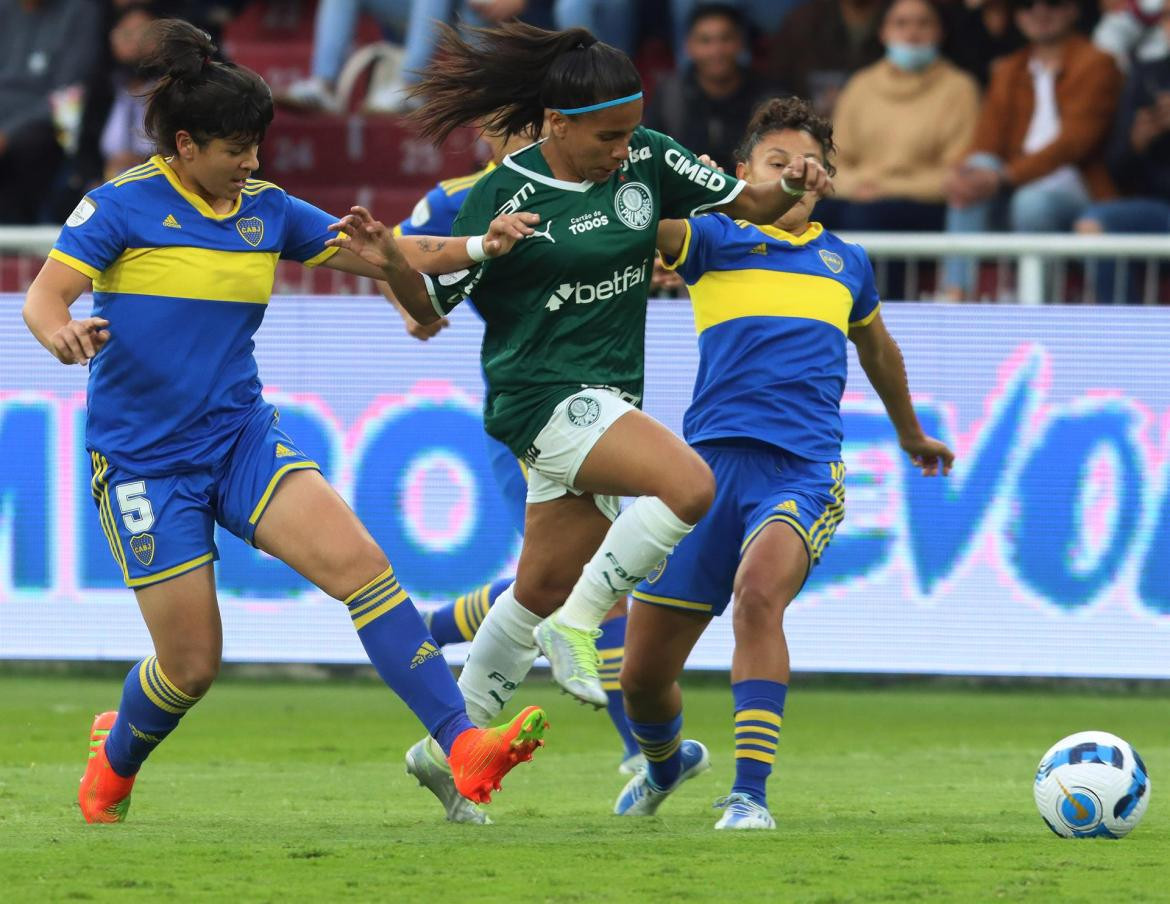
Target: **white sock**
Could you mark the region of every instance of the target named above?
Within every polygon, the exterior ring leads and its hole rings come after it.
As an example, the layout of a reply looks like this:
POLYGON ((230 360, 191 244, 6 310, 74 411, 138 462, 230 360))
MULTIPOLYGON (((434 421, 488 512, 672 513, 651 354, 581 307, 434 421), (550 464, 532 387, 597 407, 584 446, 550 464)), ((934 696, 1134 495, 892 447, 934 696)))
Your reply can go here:
POLYGON ((485 727, 495 720, 529 672, 538 654, 538 650, 533 639, 533 630, 543 619, 520 604, 514 596, 514 583, 498 597, 476 633, 458 682, 470 718, 478 727, 485 727))
POLYGON ((560 622, 571 627, 587 630, 596 629, 616 602, 631 591, 655 565, 662 561, 694 527, 678 518, 659 497, 642 496, 638 498, 615 519, 596 553, 587 564, 565 603, 555 616, 560 622))

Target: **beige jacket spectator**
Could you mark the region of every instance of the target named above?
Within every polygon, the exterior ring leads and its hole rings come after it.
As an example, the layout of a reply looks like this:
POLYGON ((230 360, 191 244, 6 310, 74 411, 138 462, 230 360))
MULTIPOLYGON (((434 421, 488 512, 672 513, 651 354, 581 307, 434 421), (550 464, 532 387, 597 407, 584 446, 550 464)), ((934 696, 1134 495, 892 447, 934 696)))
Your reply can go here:
POLYGON ((838 174, 835 178, 837 196, 847 200, 870 201, 882 198, 900 198, 939 204, 944 200, 943 181, 948 168, 958 161, 970 145, 979 111, 979 90, 974 78, 941 58, 919 72, 904 71, 885 59, 858 72, 846 85, 838 101, 834 117, 834 134, 838 149, 838 174))

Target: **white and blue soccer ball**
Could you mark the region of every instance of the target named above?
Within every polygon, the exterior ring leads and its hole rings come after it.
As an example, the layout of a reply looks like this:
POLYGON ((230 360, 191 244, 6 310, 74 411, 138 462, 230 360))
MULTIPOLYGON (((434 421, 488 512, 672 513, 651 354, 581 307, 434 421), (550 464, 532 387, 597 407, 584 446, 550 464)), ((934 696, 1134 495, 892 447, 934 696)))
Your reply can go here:
POLYGON ((1132 831, 1140 821, 1148 806, 1151 787, 1145 764, 1135 750, 1124 740, 1107 732, 1085 731, 1064 738, 1051 747, 1041 760, 1035 777, 1034 798, 1041 816, 1052 831, 1061 837, 1072 838, 1100 837, 1120 839, 1132 831))

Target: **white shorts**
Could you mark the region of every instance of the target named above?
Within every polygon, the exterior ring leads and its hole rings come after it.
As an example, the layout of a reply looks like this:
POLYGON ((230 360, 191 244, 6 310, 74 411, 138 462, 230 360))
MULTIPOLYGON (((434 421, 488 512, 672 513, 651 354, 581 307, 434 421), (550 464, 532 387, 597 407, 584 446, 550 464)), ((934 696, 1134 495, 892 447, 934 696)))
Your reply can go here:
MULTIPOLYGON (((549 420, 534 440, 525 461, 529 469, 528 478, 527 502, 531 504, 554 500, 568 494, 583 495, 584 491, 575 488, 576 476, 587 455, 613 423, 628 412, 637 410, 634 404, 616 390, 602 387, 585 388, 562 401, 554 410, 549 420)), ((621 511, 620 496, 594 496, 599 509, 612 521, 621 511)))

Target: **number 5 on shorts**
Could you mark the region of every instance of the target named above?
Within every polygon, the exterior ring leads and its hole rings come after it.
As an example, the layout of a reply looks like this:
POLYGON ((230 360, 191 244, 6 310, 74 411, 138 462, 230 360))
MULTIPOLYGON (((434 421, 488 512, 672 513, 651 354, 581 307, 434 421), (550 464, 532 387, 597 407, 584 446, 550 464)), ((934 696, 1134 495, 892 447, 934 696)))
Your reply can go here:
POLYGON ((139 480, 120 484, 115 487, 115 491, 124 524, 131 534, 139 534, 150 530, 155 520, 150 501, 145 497, 146 490, 145 481, 139 480))

